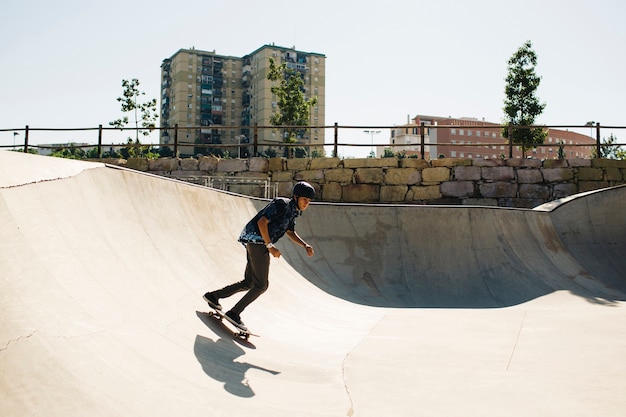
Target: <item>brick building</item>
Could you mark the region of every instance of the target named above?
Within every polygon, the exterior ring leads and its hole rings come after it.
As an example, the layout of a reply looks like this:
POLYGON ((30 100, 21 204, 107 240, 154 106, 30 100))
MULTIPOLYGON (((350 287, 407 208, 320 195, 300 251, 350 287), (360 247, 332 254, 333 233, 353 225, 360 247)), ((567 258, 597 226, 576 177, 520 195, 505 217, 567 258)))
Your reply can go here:
MULTIPOLYGON (((413 118, 412 122, 392 129, 390 140, 394 153, 406 151, 407 155, 420 153, 421 134, 420 127, 423 122, 425 127, 425 142, 424 153, 426 158, 434 159, 442 157, 457 158, 471 158, 494 159, 509 156, 509 146, 506 139, 501 136, 501 125, 472 118, 458 118, 418 115, 413 118)), ((549 128, 547 137, 543 145, 528 151, 527 156, 539 159, 558 159, 559 149, 562 145, 565 158, 590 158, 595 144, 595 139, 589 136, 572 131, 549 128)), ((513 146, 513 158, 522 158, 521 147, 513 146)))

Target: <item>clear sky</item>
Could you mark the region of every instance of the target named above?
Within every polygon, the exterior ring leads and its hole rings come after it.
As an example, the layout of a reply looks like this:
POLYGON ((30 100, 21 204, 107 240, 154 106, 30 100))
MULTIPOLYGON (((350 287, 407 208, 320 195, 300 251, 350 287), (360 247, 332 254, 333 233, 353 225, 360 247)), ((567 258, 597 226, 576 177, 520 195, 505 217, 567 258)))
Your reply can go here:
MULTIPOLYGON (((108 122, 122 116, 117 98, 122 92, 121 79, 138 78, 148 98, 160 98, 160 63, 181 48, 208 50, 225 55, 242 56, 270 43, 326 55, 326 125, 387 126, 402 124, 417 114, 476 118, 501 123, 507 60, 528 39, 538 55, 537 74, 543 77, 537 96, 548 105, 537 123, 552 125, 582 125, 593 120, 607 126, 626 126, 626 24, 626 3, 622 0, 473 0, 415 0, 357 1, 321 0, 310 2, 271 0, 189 0, 182 2, 154 0, 58 1, 24 0, 5 2, 0 8, 3 18, 0 27, 0 92, 0 128, 55 128, 108 126, 108 122)), ((32 131, 31 144, 67 141, 96 142, 97 135, 66 133, 54 138, 32 131)), ((369 142, 371 137, 358 128, 346 135, 345 142, 369 142)), ((345 148, 341 156, 364 156, 370 148, 345 148)), ((13 144, 13 132, 0 132, 0 145, 13 144)), ((388 130, 375 137, 376 143, 388 142, 388 130)), ((612 130, 621 142, 626 142, 626 130, 612 130)), ((608 136, 611 132, 606 128, 601 135, 608 136)))

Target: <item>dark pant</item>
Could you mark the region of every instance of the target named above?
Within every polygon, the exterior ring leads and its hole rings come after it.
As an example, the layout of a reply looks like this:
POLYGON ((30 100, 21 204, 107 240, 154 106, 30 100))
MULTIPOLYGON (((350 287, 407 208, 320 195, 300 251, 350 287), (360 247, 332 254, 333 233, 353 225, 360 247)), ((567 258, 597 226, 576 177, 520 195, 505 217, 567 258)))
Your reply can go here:
POLYGON ((234 284, 232 284, 212 293, 219 299, 229 297, 236 293, 243 291, 248 291, 236 305, 230 310, 237 314, 241 314, 245 308, 267 290, 269 283, 269 273, 270 257, 268 249, 263 244, 258 244, 246 243, 247 263, 243 280, 234 284))

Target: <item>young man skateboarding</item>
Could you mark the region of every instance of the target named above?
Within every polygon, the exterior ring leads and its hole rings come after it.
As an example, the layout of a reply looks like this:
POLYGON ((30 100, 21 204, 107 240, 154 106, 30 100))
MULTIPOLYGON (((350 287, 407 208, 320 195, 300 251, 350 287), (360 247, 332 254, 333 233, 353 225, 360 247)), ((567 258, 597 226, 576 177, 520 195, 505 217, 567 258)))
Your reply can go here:
POLYGON ((245 226, 238 240, 246 247, 247 257, 247 263, 243 280, 212 292, 207 292, 203 298, 213 308, 221 310, 220 299, 229 297, 236 293, 243 291, 248 291, 235 306, 227 312, 226 316, 245 330, 245 326, 241 320, 240 315, 246 307, 267 290, 269 283, 269 276, 270 254, 278 259, 282 254, 274 244, 286 233, 291 240, 305 249, 308 256, 313 256, 314 252, 312 246, 306 243, 295 231, 295 219, 304 212, 315 195, 315 189, 308 183, 303 181, 295 184, 292 191, 292 199, 280 197, 274 199, 254 216, 245 226))

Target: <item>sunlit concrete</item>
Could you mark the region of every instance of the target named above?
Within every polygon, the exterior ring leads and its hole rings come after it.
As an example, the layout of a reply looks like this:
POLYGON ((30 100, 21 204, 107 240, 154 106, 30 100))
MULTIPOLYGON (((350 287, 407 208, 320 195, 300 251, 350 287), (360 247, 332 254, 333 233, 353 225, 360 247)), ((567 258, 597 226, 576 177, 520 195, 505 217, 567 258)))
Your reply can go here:
MULTIPOLYGON (((246 251, 236 240, 242 226, 265 202, 99 164, 0 151, 0 416, 455 416, 623 416, 626 409, 626 225, 626 187, 579 195, 532 210, 474 207, 312 205, 297 222, 298 232, 317 250, 312 259, 286 239, 278 243, 285 256, 272 260, 269 291, 242 314, 247 325, 262 337, 235 341, 227 328, 207 316, 202 293, 242 278, 246 251)), ((238 298, 222 300, 226 309, 238 298)))

